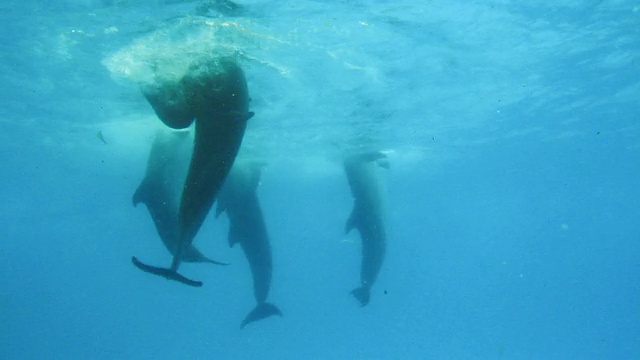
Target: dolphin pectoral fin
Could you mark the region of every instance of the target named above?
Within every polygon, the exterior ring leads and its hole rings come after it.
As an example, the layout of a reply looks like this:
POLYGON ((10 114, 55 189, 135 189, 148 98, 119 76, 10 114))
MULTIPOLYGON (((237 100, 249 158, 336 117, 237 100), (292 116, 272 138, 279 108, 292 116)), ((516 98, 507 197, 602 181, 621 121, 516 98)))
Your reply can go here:
POLYGON ((146 200, 146 187, 147 189, 146 182, 147 184, 146 179, 142 181, 142 182, 138 187, 134 193, 132 197, 132 202, 134 207, 137 207, 138 204, 142 202, 144 203, 146 200))
POLYGON ((370 289, 367 287, 361 286, 351 291, 351 293, 359 302, 362 307, 366 306, 369 302, 370 298, 370 289))
POLYGON ((255 114, 254 112, 250 111, 245 112, 237 111, 223 111, 221 112, 215 112, 214 115, 233 121, 245 122, 252 118, 255 114))
POLYGON ((345 228, 345 233, 347 234, 356 227, 357 223, 357 214, 355 206, 348 220, 347 221, 345 228))
POLYGON ((220 262, 212 259, 206 256, 201 252, 193 245, 187 249, 183 254, 181 259, 183 262, 200 263, 208 263, 218 265, 226 266, 231 265, 228 263, 220 262))
POLYGON ((229 263, 221 262, 210 258, 200 253, 200 255, 197 259, 197 262, 201 262, 213 264, 217 265, 226 266, 230 265, 229 263))
POLYGON ((218 219, 221 214, 226 210, 226 208, 218 199, 215 214, 215 218, 218 219))
POLYGON ((241 237, 236 227, 231 224, 230 223, 228 237, 229 247, 233 247, 235 244, 240 242, 241 241, 241 237))
POLYGON ((145 264, 141 262, 134 256, 132 259, 133 264, 138 268, 143 271, 163 277, 169 280, 174 280, 190 286, 196 287, 200 287, 204 284, 200 281, 192 280, 187 278, 173 270, 165 268, 156 267, 145 264))
POLYGON ((255 114, 254 112, 250 111, 241 115, 241 116, 240 120, 245 121, 247 121, 252 118, 255 114))
POLYGON ((224 266, 228 266, 231 264, 229 263, 221 262, 208 258, 206 258, 202 261, 204 262, 213 264, 218 265, 224 266))
POLYGON ((276 315, 283 316, 282 312, 274 305, 266 302, 258 304, 244 319, 241 324, 241 328, 244 328, 247 324, 264 319, 270 316, 276 315))

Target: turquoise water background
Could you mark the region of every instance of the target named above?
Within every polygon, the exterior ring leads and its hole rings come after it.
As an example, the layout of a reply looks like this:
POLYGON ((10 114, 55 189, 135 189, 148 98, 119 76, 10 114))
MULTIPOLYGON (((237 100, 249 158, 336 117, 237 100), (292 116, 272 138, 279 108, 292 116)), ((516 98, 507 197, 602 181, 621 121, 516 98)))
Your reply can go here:
POLYGON ((25 1, 0 3, 0 100, 0 265, 0 357, 4 359, 164 359, 211 358, 338 359, 640 359, 640 3, 632 1, 409 1, 239 1, 235 11, 216 1, 25 1), (247 75, 255 117, 250 120, 242 150, 268 162, 258 190, 275 257, 271 299, 285 314, 238 329, 241 320, 254 304, 249 270, 241 250, 227 248, 227 221, 210 216, 195 241, 203 252, 232 266, 183 265, 182 272, 205 283, 199 290, 143 274, 130 264, 132 254, 158 265, 170 261, 144 208, 131 207, 131 196, 142 178, 154 133, 161 124, 138 90, 154 57, 164 59, 165 71, 196 53, 221 50, 238 55, 247 75), (362 146, 387 152, 391 167, 385 172, 389 238, 385 262, 368 306, 362 309, 348 293, 359 283, 360 241, 356 234, 343 234, 353 204, 340 159, 344 151, 362 146))

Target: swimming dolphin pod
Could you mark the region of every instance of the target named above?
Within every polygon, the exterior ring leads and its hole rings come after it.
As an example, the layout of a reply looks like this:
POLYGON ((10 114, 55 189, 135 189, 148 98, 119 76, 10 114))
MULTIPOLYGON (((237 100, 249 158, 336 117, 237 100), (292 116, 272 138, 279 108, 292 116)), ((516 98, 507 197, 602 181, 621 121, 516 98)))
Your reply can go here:
MULTIPOLYGON (((146 206, 158 233, 164 245, 172 255, 176 255, 179 245, 178 207, 188 168, 188 160, 193 147, 193 139, 190 133, 185 131, 180 132, 168 129, 160 129, 156 134, 149 156, 145 176, 133 196, 132 200, 134 207, 141 203, 146 206)), ((222 264, 203 255, 195 246, 192 245, 182 253, 182 261, 189 262, 200 262, 218 264, 222 264)))
POLYGON ((384 259, 386 247, 386 234, 380 184, 377 175, 378 167, 389 168, 386 156, 380 152, 368 152, 349 156, 344 160, 344 167, 354 201, 354 207, 345 227, 345 232, 349 233, 352 229, 358 229, 362 242, 362 258, 360 280, 360 286, 350 293, 359 301, 361 306, 366 306, 370 300, 370 290, 376 280, 384 259))
MULTIPOLYGON (((180 81, 143 87, 143 92, 156 114, 164 124, 174 129, 185 129, 195 122, 193 142, 189 134, 164 131, 157 135, 150 154, 145 177, 133 196, 133 204, 142 203, 146 205, 164 245, 174 257, 169 268, 150 266, 132 256, 132 263, 143 271, 192 286, 202 286, 202 282, 190 279, 177 272, 182 261, 220 263, 205 256, 193 245, 193 241, 216 199, 218 203, 216 218, 225 211, 229 219, 229 231, 228 240, 231 247, 239 243, 248 261, 253 277, 254 296, 257 304, 244 318, 241 327, 274 315, 282 316, 282 312, 267 300, 271 285, 272 259, 269 239, 256 191, 260 178, 262 164, 248 161, 234 162, 243 139, 247 121, 254 115, 249 109, 249 97, 244 73, 233 59, 216 59, 194 64, 180 81)), ((389 168, 386 157, 382 152, 373 151, 347 156, 344 160, 344 167, 354 201, 354 207, 344 229, 346 233, 357 228, 362 240, 362 257, 359 286, 350 292, 365 307, 370 301, 370 291, 376 280, 384 260, 386 248, 386 235, 381 188, 378 177, 378 167, 389 168)))
POLYGON ((216 218, 225 211, 229 219, 229 231, 228 240, 231 248, 236 244, 240 245, 247 259, 252 273, 254 293, 257 305, 245 318, 241 324, 241 328, 250 323, 275 315, 283 316, 281 312, 275 305, 266 302, 271 285, 272 265, 272 259, 269 239, 260 204, 256 192, 260 179, 262 164, 250 161, 237 161, 234 165, 226 179, 217 199, 216 218))
POLYGON ((242 141, 248 119, 254 115, 248 111, 249 98, 246 80, 243 71, 232 58, 215 58, 192 65, 186 75, 178 83, 164 83, 143 87, 143 93, 159 118, 168 126, 175 129, 187 128, 195 120, 195 136, 192 154, 178 209, 178 243, 171 266, 167 268, 156 267, 145 264, 133 256, 132 261, 135 266, 144 271, 192 286, 201 286, 202 282, 189 279, 177 272, 180 264, 183 260, 183 254, 188 252, 197 233, 205 219, 234 161, 242 141))

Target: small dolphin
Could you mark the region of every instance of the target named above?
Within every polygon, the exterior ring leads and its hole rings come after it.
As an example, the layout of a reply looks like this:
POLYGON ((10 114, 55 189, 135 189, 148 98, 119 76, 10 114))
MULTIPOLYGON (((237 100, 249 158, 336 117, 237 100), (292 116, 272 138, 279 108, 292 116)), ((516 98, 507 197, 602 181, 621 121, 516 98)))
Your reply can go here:
MULTIPOLYGON (((133 196, 132 201, 134 206, 143 203, 147 208, 162 242, 170 253, 175 256, 179 246, 178 207, 180 196, 188 169, 189 157, 193 147, 193 138, 189 132, 179 132, 161 128, 156 134, 149 156, 145 176, 133 196)), ((224 264, 208 258, 201 253, 193 244, 182 253, 182 261, 189 262, 203 262, 217 264, 224 264)))
POLYGON ((143 92, 158 117, 168 126, 177 129, 188 127, 195 120, 195 140, 188 172, 181 196, 178 215, 179 235, 179 245, 170 268, 167 269, 146 265, 136 259, 131 259, 137 267, 144 271, 195 286, 201 286, 200 282, 187 279, 176 272, 182 260, 182 254, 190 248, 195 237, 206 217, 234 161, 242 141, 247 122, 254 114, 248 111, 249 98, 245 74, 233 58, 214 58, 193 65, 178 84, 162 84, 158 87, 144 87, 143 92))
POLYGON ((370 298, 370 290, 376 280, 384 259, 386 247, 386 234, 380 186, 377 176, 377 167, 388 168, 389 165, 384 154, 380 152, 370 152, 348 156, 343 163, 354 201, 354 208, 346 224, 345 232, 349 233, 354 228, 359 231, 362 242, 362 255, 360 287, 354 289, 351 293, 363 306, 368 305, 370 298))
POLYGON ((217 201, 216 218, 223 212, 226 212, 229 219, 229 232, 228 239, 230 248, 239 243, 249 263, 253 277, 254 294, 257 304, 255 308, 247 315, 241 324, 241 328, 250 323, 275 315, 283 316, 281 311, 275 305, 265 302, 271 286, 272 264, 272 257, 269 239, 260 204, 256 192, 260 179, 262 164, 246 161, 237 161, 228 176, 218 196, 217 201))

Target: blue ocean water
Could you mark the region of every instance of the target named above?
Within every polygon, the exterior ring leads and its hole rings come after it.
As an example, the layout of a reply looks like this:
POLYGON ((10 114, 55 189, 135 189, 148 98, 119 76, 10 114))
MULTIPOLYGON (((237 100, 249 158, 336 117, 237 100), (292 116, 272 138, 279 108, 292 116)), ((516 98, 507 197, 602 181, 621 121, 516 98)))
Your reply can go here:
POLYGON ((51 2, 28 0, 0 3, 1 144, 0 211, 0 357, 4 359, 224 358, 331 359, 640 359, 640 3, 622 0, 502 1, 244 1, 183 1, 70 0, 51 2), (255 116, 249 123, 242 151, 267 161, 258 191, 271 241, 275 267, 270 298, 285 314, 239 328, 240 322, 254 305, 249 268, 240 249, 227 247, 227 220, 209 217, 195 240, 202 252, 232 265, 183 264, 180 271, 205 283, 196 289, 141 273, 129 261, 133 254, 157 265, 171 262, 145 209, 131 207, 131 196, 143 177, 154 134, 161 124, 138 89, 159 68, 163 76, 178 76, 192 58, 213 52, 234 53, 246 71, 255 116), (342 165, 342 153, 359 148, 385 151, 391 168, 380 172, 385 182, 388 240, 386 257, 369 305, 363 308, 348 294, 359 282, 360 240, 356 233, 343 234, 353 203, 342 165))

